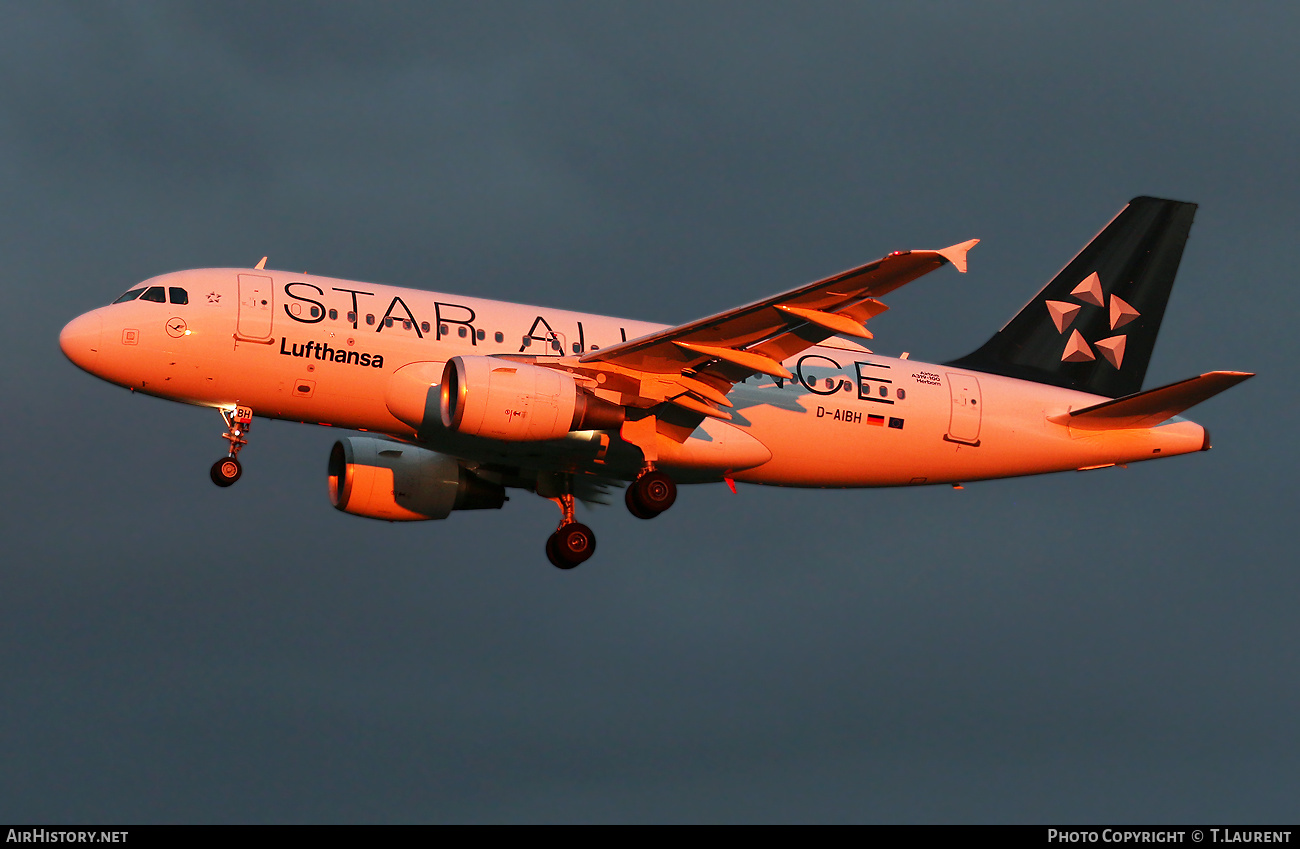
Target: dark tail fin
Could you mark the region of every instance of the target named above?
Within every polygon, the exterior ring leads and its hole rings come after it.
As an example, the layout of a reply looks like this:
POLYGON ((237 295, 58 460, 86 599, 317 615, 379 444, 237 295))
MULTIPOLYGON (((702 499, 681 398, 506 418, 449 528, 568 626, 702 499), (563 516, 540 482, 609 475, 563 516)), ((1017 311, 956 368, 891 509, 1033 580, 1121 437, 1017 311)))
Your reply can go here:
POLYGON ((1196 210, 1196 204, 1145 197, 1134 198, 1049 284, 981 348, 949 365, 1116 397, 1139 393, 1196 210))

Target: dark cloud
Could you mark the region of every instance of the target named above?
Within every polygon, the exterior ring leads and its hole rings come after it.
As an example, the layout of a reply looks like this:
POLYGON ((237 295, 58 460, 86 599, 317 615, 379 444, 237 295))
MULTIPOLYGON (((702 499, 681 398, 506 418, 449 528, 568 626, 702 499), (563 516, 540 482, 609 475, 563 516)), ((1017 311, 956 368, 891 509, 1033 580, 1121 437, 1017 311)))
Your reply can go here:
POLYGON ((1282 821, 1296 796, 1295 571, 1290 550, 1295 291, 1289 255, 1297 213, 1295 13, 1281 7, 1238 11, 1202 4, 816 6, 661 3, 355 7, 345 4, 10 6, 0 13, 0 253, 6 260, 3 523, 1 814, 12 821, 589 820, 1282 821), (897 292, 874 328, 881 351, 942 360, 978 346, 1132 196, 1148 192, 1202 203, 1147 381, 1152 386, 1218 367, 1258 370, 1261 376, 1194 411, 1215 435, 1215 452, 1127 469, 905 492, 686 488, 672 514, 642 523, 614 507, 586 514, 601 536, 595 561, 562 575, 540 556, 555 508, 521 493, 502 511, 411 527, 365 522, 328 509, 323 469, 334 432, 258 421, 239 487, 218 492, 204 472, 221 448, 211 413, 131 395, 78 372, 56 349, 61 324, 140 279, 175 268, 250 264, 269 253, 272 266, 666 321, 684 321, 900 249, 982 238, 965 277, 943 272, 897 292))

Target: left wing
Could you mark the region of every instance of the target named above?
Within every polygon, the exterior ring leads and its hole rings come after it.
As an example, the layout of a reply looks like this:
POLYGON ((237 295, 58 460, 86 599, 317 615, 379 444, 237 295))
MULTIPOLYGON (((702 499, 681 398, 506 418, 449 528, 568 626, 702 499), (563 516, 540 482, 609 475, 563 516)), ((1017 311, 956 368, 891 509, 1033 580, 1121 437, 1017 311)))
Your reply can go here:
MULTIPOLYGON (((587 354, 579 359, 582 364, 602 362, 651 373, 670 374, 701 365, 712 359, 728 359, 723 350, 753 355, 734 360, 764 365, 756 356, 776 363, 779 375, 786 376, 778 362, 834 335, 844 334, 872 338, 860 323, 887 309, 875 299, 951 261, 963 273, 966 269, 966 253, 980 240, 972 240, 937 251, 898 251, 876 261, 790 291, 696 321, 657 332, 587 354)), ((752 367, 750 374, 763 371, 752 367)))

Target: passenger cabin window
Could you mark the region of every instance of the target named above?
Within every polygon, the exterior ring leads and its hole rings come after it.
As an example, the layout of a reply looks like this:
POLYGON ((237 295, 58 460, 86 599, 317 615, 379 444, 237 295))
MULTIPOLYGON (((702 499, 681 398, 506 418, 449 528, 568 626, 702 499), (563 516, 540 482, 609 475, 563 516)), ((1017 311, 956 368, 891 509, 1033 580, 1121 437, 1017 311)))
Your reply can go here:
POLYGON ((338 310, 332 308, 328 311, 328 315, 331 320, 337 320, 338 316, 338 310))
POLYGON ((154 286, 147 289, 141 296, 141 300, 160 303, 166 303, 166 298, 164 288, 160 286, 154 286))
POLYGON ((467 335, 467 327, 462 326, 458 328, 458 336, 461 338, 465 338, 467 335))
POLYGON ((496 343, 504 343, 504 334, 499 331, 494 334, 494 338, 496 343))
POLYGON ((479 342, 485 340, 486 332, 479 328, 476 332, 476 337, 479 342))
POLYGON ((431 326, 428 321, 421 322, 421 328, 424 333, 430 333, 431 326))
POLYGON ((175 305, 184 305, 188 303, 188 296, 185 289, 177 287, 169 287, 168 291, 170 302, 175 305))
POLYGON ((320 307, 313 305, 310 309, 310 314, 312 318, 320 318, 321 314, 320 307))
POLYGON ((373 314, 366 314, 366 325, 375 325, 375 318, 373 314))
POLYGON ((122 295, 113 302, 115 304, 122 303, 134 300, 140 297, 145 290, 141 287, 128 291, 122 295))

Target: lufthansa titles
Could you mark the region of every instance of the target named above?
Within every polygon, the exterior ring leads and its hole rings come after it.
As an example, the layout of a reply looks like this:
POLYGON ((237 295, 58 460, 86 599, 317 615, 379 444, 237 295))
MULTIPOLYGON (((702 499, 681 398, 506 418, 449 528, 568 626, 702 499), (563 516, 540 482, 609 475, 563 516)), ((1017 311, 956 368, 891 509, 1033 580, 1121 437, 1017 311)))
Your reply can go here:
POLYGON ((289 343, 286 337, 281 338, 280 355, 311 359, 376 368, 382 368, 384 360, 383 355, 334 347, 314 341, 309 341, 304 344, 289 343))

